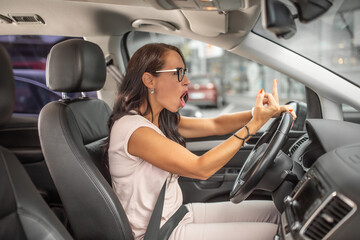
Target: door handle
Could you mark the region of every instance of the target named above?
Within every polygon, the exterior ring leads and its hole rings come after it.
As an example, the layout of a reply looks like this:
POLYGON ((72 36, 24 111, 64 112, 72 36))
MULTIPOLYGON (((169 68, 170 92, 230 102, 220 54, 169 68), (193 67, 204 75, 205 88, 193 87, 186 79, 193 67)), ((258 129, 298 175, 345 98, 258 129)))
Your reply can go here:
POLYGON ((203 189, 211 189, 220 187, 224 181, 224 174, 216 174, 210 177, 210 178, 206 180, 196 181, 195 184, 196 185, 200 188, 203 189))

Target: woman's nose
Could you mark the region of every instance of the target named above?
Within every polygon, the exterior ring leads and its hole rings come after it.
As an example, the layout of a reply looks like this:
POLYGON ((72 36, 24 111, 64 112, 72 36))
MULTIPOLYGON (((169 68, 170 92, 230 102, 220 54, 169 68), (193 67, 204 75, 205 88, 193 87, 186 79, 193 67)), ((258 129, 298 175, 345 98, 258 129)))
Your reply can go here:
POLYGON ((189 85, 191 83, 188 77, 185 75, 183 81, 182 81, 184 85, 189 85))

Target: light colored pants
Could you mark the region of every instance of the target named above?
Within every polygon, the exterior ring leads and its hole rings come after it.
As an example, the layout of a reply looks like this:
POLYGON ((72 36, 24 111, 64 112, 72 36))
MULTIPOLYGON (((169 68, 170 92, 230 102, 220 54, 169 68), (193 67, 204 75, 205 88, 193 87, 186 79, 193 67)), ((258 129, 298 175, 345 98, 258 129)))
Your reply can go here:
POLYGON ((184 240, 238 240, 242 239, 247 240, 260 240, 273 239, 280 221, 280 214, 274 205, 272 201, 256 201, 251 200, 247 201, 244 201, 238 204, 234 204, 230 202, 204 203, 194 203, 186 205, 193 214, 193 223, 189 223, 184 225, 181 230, 182 234, 184 240))

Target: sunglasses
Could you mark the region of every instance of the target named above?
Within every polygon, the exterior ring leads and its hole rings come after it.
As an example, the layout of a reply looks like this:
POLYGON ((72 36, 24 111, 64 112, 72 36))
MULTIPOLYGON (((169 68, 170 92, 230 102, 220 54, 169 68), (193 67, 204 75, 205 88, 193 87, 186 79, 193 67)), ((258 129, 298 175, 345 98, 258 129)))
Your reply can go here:
POLYGON ((167 70, 163 70, 155 71, 155 73, 161 73, 172 72, 176 72, 178 77, 178 81, 181 82, 183 80, 186 73, 188 69, 187 68, 183 68, 181 67, 179 68, 167 70))

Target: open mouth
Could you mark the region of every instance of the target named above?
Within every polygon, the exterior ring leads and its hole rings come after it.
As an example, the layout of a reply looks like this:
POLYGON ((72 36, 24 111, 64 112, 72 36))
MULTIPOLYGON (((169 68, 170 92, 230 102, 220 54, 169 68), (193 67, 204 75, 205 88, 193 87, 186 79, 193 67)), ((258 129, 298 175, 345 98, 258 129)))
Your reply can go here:
POLYGON ((183 93, 180 98, 180 102, 182 109, 184 107, 188 99, 188 91, 187 91, 183 93))

